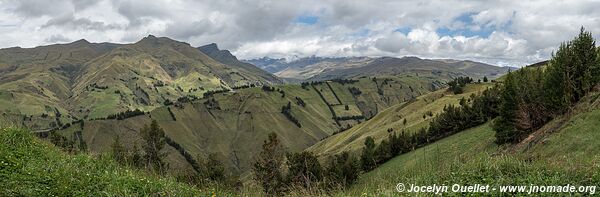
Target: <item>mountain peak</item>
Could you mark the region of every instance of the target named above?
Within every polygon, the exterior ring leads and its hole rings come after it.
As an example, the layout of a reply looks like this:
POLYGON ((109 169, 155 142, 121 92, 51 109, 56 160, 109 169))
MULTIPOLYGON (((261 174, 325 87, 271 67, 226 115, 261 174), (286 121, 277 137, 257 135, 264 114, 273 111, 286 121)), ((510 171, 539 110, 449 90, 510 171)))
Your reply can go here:
POLYGON ((89 44, 90 42, 85 39, 79 39, 79 40, 72 42, 75 43, 82 43, 89 44))
POLYGON ((221 51, 220 49, 219 51, 218 45, 215 43, 210 43, 212 44, 208 44, 203 46, 201 46, 197 48, 206 53, 211 53, 221 51))

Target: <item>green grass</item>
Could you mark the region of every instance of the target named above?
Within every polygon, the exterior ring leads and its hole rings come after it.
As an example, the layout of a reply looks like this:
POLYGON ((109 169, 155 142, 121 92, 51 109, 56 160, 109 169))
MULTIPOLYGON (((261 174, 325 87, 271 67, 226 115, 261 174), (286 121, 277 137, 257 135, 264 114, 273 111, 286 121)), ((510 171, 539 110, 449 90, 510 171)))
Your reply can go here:
MULTIPOLYGON (((513 185, 564 185, 569 184, 579 186, 596 186, 600 184, 600 157, 596 154, 587 155, 587 162, 573 165, 577 162, 563 163, 556 163, 552 158, 526 159, 531 157, 520 154, 497 154, 498 147, 493 143, 494 133, 488 123, 478 127, 466 130, 429 145, 398 156, 372 171, 362 175, 357 183, 350 188, 338 194, 344 196, 366 195, 370 196, 393 195, 403 196, 415 194, 396 192, 395 187, 398 183, 422 185, 446 185, 459 184, 463 185, 478 184, 488 184, 492 186, 513 185)), ((459 193, 448 193, 452 195, 463 195, 459 193)))
MULTIPOLYGON (((409 133, 415 132, 424 127, 427 127, 432 118, 429 116, 423 119, 423 115, 430 111, 435 115, 441 112, 446 105, 453 104, 457 105, 462 97, 468 98, 472 94, 484 90, 492 84, 470 84, 465 89, 464 94, 455 95, 443 89, 423 95, 413 101, 400 103, 392 106, 382 111, 369 120, 355 126, 350 129, 327 138, 306 149, 322 157, 326 157, 346 151, 357 153, 362 149, 365 138, 369 136, 373 137, 378 142, 387 138, 389 134, 388 129, 392 129, 398 133, 405 131, 409 133), (403 123, 406 118, 406 124, 403 123)), ((344 105, 339 108, 333 108, 337 111, 344 111, 344 105)))
POLYGON ((560 131, 552 134, 535 145, 530 149, 525 152, 535 158, 545 158, 552 159, 557 163, 578 163, 570 161, 576 161, 585 162, 590 160, 599 159, 593 157, 600 157, 600 144, 598 141, 600 138, 600 109, 596 109, 594 110, 578 114, 571 118, 569 122, 566 123, 560 131))
MULTIPOLYGON (((69 155, 62 152, 53 146, 36 138, 26 130, 11 128, 0 129, 0 186, 0 196, 208 196, 222 191, 208 189, 204 190, 185 184, 177 182, 172 178, 163 178, 146 174, 140 171, 122 167, 113 162, 111 158, 105 155, 93 156, 86 154, 69 155)), ((224 193, 218 195, 228 195, 224 193)))

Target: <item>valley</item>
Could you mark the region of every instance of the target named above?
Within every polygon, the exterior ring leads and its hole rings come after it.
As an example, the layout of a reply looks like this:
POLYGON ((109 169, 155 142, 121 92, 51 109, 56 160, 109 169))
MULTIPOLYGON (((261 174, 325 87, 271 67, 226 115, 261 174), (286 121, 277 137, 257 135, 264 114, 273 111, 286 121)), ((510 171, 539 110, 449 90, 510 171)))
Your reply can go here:
MULTIPOLYGON (((0 183, 2 196, 76 196, 80 195, 145 196, 409 196, 421 194, 401 191, 399 184, 433 185, 484 184, 499 187, 507 185, 574 185, 593 188, 600 182, 600 165, 597 125, 600 120, 600 52, 591 33, 581 28, 579 35, 561 45, 550 59, 519 68, 497 66, 469 60, 429 59, 414 56, 394 57, 383 56, 331 57, 308 56, 291 59, 265 57, 242 60, 214 43, 197 47, 166 37, 147 36, 132 43, 91 43, 84 39, 69 43, 25 48, 16 47, 0 49, 0 183)), ((483 195, 520 195, 525 193, 492 191, 483 195)), ((463 191, 442 194, 453 196, 478 195, 463 191)), ((595 195, 594 190, 575 195, 595 195)))

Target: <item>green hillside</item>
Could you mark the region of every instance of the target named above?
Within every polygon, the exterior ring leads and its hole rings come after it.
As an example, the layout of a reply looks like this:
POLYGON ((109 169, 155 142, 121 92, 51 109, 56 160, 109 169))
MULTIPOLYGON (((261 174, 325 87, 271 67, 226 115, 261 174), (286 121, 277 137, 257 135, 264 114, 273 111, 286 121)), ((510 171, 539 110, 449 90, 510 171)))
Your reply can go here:
POLYGON ((469 98, 471 94, 475 94, 493 85, 490 83, 484 83, 480 84, 470 84, 466 86, 464 93, 456 95, 446 89, 446 88, 420 96, 413 100, 402 102, 387 108, 369 120, 355 126, 344 132, 329 137, 306 149, 320 156, 326 157, 346 151, 356 153, 362 149, 364 145, 365 138, 371 136, 377 142, 388 138, 388 134, 393 131, 397 133, 404 131, 408 134, 418 131, 419 129, 427 126, 433 116, 441 112, 445 106, 452 104, 456 106, 461 98, 469 98), (427 115, 429 111, 433 115, 427 115))
MULTIPOLYGON (((223 158, 229 172, 240 173, 248 172, 250 165, 254 160, 252 156, 258 153, 264 139, 272 132, 277 133, 286 149, 291 152, 301 151, 319 141, 365 120, 381 110, 430 92, 432 88, 443 85, 437 79, 405 75, 376 78, 364 78, 346 81, 330 81, 299 85, 294 84, 237 89, 231 92, 219 93, 192 102, 176 102, 172 105, 157 108, 148 113, 119 120, 109 119, 85 120, 83 124, 75 124, 56 132, 72 140, 79 140, 74 133, 80 132, 84 141, 93 152, 110 152, 110 146, 116 136, 120 137, 129 149, 140 143, 139 131, 142 126, 150 123, 154 118, 165 131, 166 135, 181 146, 199 161, 211 153, 216 153, 223 158), (298 121, 298 125, 281 110, 289 105, 290 117, 298 121), (351 87, 360 90, 360 94, 350 92, 351 87), (348 110, 344 109, 347 104, 348 110)), ((189 164, 173 150, 169 160, 173 171, 191 170, 189 164)))
POLYGON ((404 196, 408 193, 398 193, 395 188, 398 183, 422 185, 443 184, 489 184, 493 186, 512 185, 557 185, 596 186, 600 184, 600 148, 597 140, 600 136, 596 128, 600 121, 600 93, 596 90, 585 97, 566 114, 557 117, 530 135, 523 141, 515 145, 499 146, 494 143, 495 138, 495 132, 490 126, 489 122, 481 126, 463 131, 423 147, 396 157, 370 172, 363 174, 357 183, 338 195, 367 195, 371 196, 388 195, 404 196))
POLYGON ((0 186, 0 196, 209 196, 223 191, 211 189, 202 190, 186 184, 176 182, 173 178, 159 178, 141 171, 122 167, 118 165, 109 157, 104 155, 94 156, 86 154, 69 155, 61 151, 52 145, 38 139, 24 129, 4 128, 0 130, 0 186))
POLYGON ((251 65, 238 66, 221 63, 186 43, 163 37, 148 36, 138 42, 130 44, 90 43, 84 40, 77 41, 72 43, 43 46, 32 48, 14 48, 0 49, 0 112, 2 117, 18 120, 28 127, 34 129, 47 129, 59 127, 76 120, 103 118, 117 113, 135 110, 149 111, 179 99, 203 97, 204 93, 211 91, 226 91, 242 86, 280 83, 279 79, 251 65))

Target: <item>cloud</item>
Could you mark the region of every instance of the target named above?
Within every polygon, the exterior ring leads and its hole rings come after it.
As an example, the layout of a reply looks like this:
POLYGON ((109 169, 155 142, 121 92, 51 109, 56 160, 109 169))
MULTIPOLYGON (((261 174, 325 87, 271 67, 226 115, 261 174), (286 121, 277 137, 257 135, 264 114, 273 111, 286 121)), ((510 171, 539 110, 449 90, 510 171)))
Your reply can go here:
POLYGON ((86 39, 93 42, 134 42, 149 34, 171 37, 197 46, 215 42, 242 58, 252 58, 265 56, 282 57, 311 56, 399 56, 412 55, 427 58, 445 58, 468 59, 501 65, 520 66, 549 58, 552 51, 563 41, 568 40, 578 33, 579 27, 583 26, 600 36, 600 2, 593 0, 569 1, 520 1, 516 0, 500 1, 461 1, 457 0, 437 1, 402 1, 380 0, 373 1, 345 0, 320 1, 316 0, 290 1, 259 0, 255 1, 239 0, 226 1, 192 0, 160 0, 154 1, 132 0, 50 0, 46 1, 28 0, 0 0, 0 32, 3 36, 0 47, 22 46, 27 47, 81 39, 86 39))
POLYGON ((97 21, 93 21, 87 18, 77 18, 72 14, 68 13, 51 19, 47 21, 47 23, 41 26, 42 28, 53 27, 65 28, 75 30, 89 30, 102 31, 110 29, 116 29, 121 27, 118 25, 110 24, 106 24, 103 22, 97 21))

